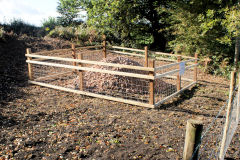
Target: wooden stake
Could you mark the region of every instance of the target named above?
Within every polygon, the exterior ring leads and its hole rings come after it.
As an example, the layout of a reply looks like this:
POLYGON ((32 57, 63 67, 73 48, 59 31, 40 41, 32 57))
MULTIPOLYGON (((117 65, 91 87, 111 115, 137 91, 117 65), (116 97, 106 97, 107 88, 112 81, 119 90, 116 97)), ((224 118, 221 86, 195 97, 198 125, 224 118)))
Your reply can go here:
MULTIPOLYGON (((150 80, 149 83, 149 104, 154 105, 155 104, 154 95, 154 80, 150 80)), ((149 67, 154 68, 155 68, 155 61, 154 60, 150 60, 149 63, 149 67)), ((154 74, 155 72, 150 71, 149 74, 150 76, 154 76, 154 74)))
POLYGON ((231 73, 231 78, 230 87, 229 96, 227 110, 226 119, 224 129, 223 136, 222 140, 221 145, 219 156, 219 159, 222 160, 224 159, 224 156, 226 151, 224 150, 225 148, 226 141, 228 130, 229 124, 230 118, 229 120, 230 114, 232 110, 233 93, 235 84, 235 79, 236 73, 237 72, 233 71, 231 73))
MULTIPOLYGON (((177 79, 177 91, 180 91, 181 89, 181 77, 179 73, 178 72, 177 79)), ((177 62, 181 62, 181 56, 178 56, 177 58, 177 62)), ((179 64, 179 68, 180 70, 180 66, 179 64)))
MULTIPOLYGON (((30 80, 33 80, 33 69, 32 64, 28 63, 28 75, 30 80)), ((26 50, 26 54, 30 55, 31 53, 31 48, 27 48, 26 50)), ((32 57, 27 57, 27 60, 32 60, 32 57)))
POLYGON ((107 57, 106 44, 106 37, 107 36, 103 35, 103 57, 106 58, 107 57))
MULTIPOLYGON (((194 81, 197 82, 197 65, 194 69, 194 81)), ((198 53, 195 53, 195 64, 199 63, 198 62, 197 57, 198 59, 198 53)))
POLYGON ((240 50, 240 37, 236 37, 235 49, 234 64, 234 68, 235 66, 234 70, 237 71, 238 69, 238 65, 240 50))
POLYGON ((240 116, 240 74, 239 72, 238 79, 238 88, 237 101, 237 113, 236 120, 239 121, 240 119, 239 120, 240 116))
POLYGON ((203 122, 201 121, 191 119, 187 121, 186 131, 185 140, 184 151, 183 156, 183 160, 196 160, 198 159, 198 146, 201 142, 201 135, 203 128, 203 122), (194 150, 196 150, 197 148, 197 151, 194 150))
MULTIPOLYGON (((83 71, 81 70, 79 70, 79 88, 82 92, 83 90, 83 82, 84 78, 83 75, 83 71)), ((83 59, 83 57, 81 53, 78 54, 78 59, 81 60, 83 59)), ((79 63, 78 64, 79 67, 83 67, 83 64, 79 63)))
MULTIPOLYGON (((72 58, 75 59, 76 59, 76 51, 75 46, 76 45, 72 44, 72 58)), ((76 62, 73 62, 73 66, 76 66, 76 62)), ((76 69, 75 71, 77 71, 76 69)))
POLYGON ((144 49, 145 49, 145 65, 143 66, 148 67, 148 47, 146 45, 144 49))

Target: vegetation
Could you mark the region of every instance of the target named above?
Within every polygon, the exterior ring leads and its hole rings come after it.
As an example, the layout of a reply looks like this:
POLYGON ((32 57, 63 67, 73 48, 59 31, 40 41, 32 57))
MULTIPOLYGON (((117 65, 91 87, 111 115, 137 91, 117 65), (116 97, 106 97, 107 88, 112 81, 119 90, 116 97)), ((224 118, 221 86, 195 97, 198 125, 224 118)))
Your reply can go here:
POLYGON ((59 21, 54 17, 48 17, 48 19, 44 19, 42 23, 42 26, 47 33, 48 33, 52 30, 56 28, 55 27, 60 25, 59 21))
POLYGON ((151 50, 158 50, 168 52, 174 51, 176 53, 188 55, 194 55, 197 51, 201 58, 209 57, 211 60, 211 68, 210 72, 217 74, 226 74, 231 70, 234 58, 234 47, 237 40, 240 35, 240 11, 239 2, 232 0, 227 1, 219 0, 191 0, 187 1, 181 0, 176 1, 164 0, 160 1, 156 0, 134 0, 130 1, 126 0, 119 1, 113 0, 59 0, 57 10, 61 16, 57 17, 50 17, 43 21, 42 27, 36 27, 26 23, 21 20, 13 20, 8 24, 1 24, 0 37, 5 32, 13 32, 17 34, 26 34, 30 36, 43 36, 48 35, 52 37, 56 37, 74 41, 81 43, 85 42, 90 43, 101 41, 101 35, 105 34, 111 43, 130 47, 141 48, 147 44, 151 50), (82 22, 80 12, 84 10, 87 14, 87 22, 82 22))
POLYGON ((5 32, 3 28, 4 27, 0 27, 0 39, 3 39, 4 37, 5 32))
POLYGON ((81 19, 79 19, 80 3, 79 1, 75 0, 59 0, 57 10, 61 15, 58 19, 59 23, 64 26, 74 26, 82 23, 81 19))
POLYGON ((69 26, 69 27, 58 26, 54 29, 49 32, 49 36, 55 38, 57 37, 78 42, 79 43, 88 43, 93 44, 91 43, 99 42, 101 41, 101 37, 92 27, 88 27, 83 24, 84 25, 80 25, 77 27, 73 27, 69 26))
POLYGON ((41 27, 37 27, 33 25, 27 23, 20 19, 14 19, 9 22, 10 23, 0 24, 0 26, 2 26, 4 28, 5 32, 12 32, 18 35, 23 34, 25 34, 29 36, 36 36, 38 37, 43 36, 45 35, 44 31, 41 27))
POLYGON ((77 8, 86 9, 88 17, 87 24, 95 28, 103 34, 106 34, 109 40, 126 46, 141 47, 148 45, 152 50, 173 51, 180 54, 193 55, 197 52, 202 58, 209 57, 212 59, 210 72, 217 74, 228 74, 232 67, 234 56, 235 37, 239 36, 239 19, 240 15, 239 6, 239 2, 234 0, 225 1, 219 0, 208 0, 204 1, 198 0, 192 0, 186 1, 182 0, 176 1, 162 0, 164 1, 144 0, 135 0, 129 1, 125 0, 121 1, 103 0, 79 0, 77 8))
POLYGON ((148 44, 152 49, 156 49, 165 50, 167 35, 164 29, 168 26, 167 22, 169 15, 163 8, 167 7, 169 1, 167 0, 160 1, 156 0, 145 0, 141 1, 137 0, 130 1, 126 0, 120 1, 90 0, 92 1, 82 1, 82 6, 87 11, 88 17, 87 25, 93 26, 102 32, 126 45, 132 45, 136 44, 139 46, 148 44))

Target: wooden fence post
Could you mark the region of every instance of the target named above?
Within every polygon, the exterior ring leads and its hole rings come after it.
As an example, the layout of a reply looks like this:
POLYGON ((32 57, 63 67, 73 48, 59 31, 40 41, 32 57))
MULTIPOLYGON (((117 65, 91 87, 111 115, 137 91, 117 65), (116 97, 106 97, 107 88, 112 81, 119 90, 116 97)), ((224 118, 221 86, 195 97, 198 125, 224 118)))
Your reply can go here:
MULTIPOLYGON (((154 93, 154 80, 150 80, 149 85, 149 104, 154 105, 155 104, 154 93)), ((155 68, 155 60, 150 60, 149 63, 149 67, 154 68, 155 68)), ((154 73, 154 71, 152 72, 153 71, 149 72, 150 77, 151 76, 154 76, 155 71, 154 73)))
MULTIPOLYGON (((177 77, 177 91, 180 91, 181 89, 181 77, 179 73, 180 72, 179 70, 177 77)), ((181 62, 181 56, 178 56, 177 58, 177 62, 181 62)), ((179 64, 179 68, 180 70, 180 66, 179 64)))
POLYGON ((103 35, 103 57, 106 58, 107 57, 106 44, 106 37, 107 36, 103 35))
POLYGON ((198 152, 199 146, 201 142, 201 135, 203 128, 203 122, 201 121, 191 119, 187 121, 186 132, 185 138, 185 142, 183 156, 183 160, 197 160, 198 158, 198 152))
MULTIPOLYGON (((76 45, 72 44, 72 58, 75 59, 76 59, 76 51, 75 46, 76 45)), ((76 62, 73 62, 73 66, 76 66, 76 62)), ((74 71, 77 72, 77 70, 74 71)))
POLYGON ((146 45, 144 49, 145 49, 145 65, 143 66, 148 67, 148 47, 146 45))
POLYGON ((232 70, 231 75, 230 89, 229 94, 228 104, 227 108, 226 119, 224 127, 223 137, 222 139, 221 146, 219 154, 219 159, 222 160, 224 159, 225 151, 224 152, 225 148, 226 142, 228 130, 229 122, 230 124, 229 117, 233 107, 232 104, 233 98, 233 94, 235 83, 235 79, 236 73, 237 72, 233 71, 232 70))
MULTIPOLYGON (((194 71, 194 81, 197 82, 197 73, 198 69, 197 71, 197 66, 195 66, 194 71)), ((195 64, 199 63, 198 62, 197 57, 198 59, 198 54, 196 52, 195 54, 195 64)))
MULTIPOLYGON (((33 80, 33 68, 31 63, 28 63, 28 75, 30 80, 33 80)), ((26 50, 26 54, 31 54, 31 48, 27 48, 26 50)), ((32 60, 32 57, 27 57, 27 60, 32 60)))
POLYGON ((240 119, 239 120, 240 116, 240 73, 238 73, 238 87, 237 100, 237 115, 236 118, 238 122, 240 119))
MULTIPOLYGON (((83 75, 83 71, 81 70, 79 70, 79 90, 81 90, 82 92, 83 88, 83 82, 84 78, 83 75)), ((82 53, 79 53, 78 55, 78 59, 81 60, 83 59, 82 53)), ((79 68, 80 67, 83 67, 82 63, 78 63, 79 68)))

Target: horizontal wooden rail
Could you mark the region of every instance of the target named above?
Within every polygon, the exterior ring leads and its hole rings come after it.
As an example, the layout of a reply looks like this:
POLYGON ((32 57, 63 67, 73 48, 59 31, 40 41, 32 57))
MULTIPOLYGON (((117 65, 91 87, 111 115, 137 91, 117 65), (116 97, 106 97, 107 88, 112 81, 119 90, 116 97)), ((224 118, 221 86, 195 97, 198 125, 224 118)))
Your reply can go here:
POLYGON ((183 61, 169 64, 165 65, 155 68, 155 72, 156 71, 164 69, 171 67, 176 66, 183 62, 185 62, 186 63, 195 61, 195 59, 191 59, 189 60, 183 61))
POLYGON ((124 47, 114 46, 106 46, 109 48, 119 49, 126 50, 135 51, 139 52, 143 52, 144 54, 145 50, 137 49, 124 47))
MULTIPOLYGON (((30 54, 41 54, 54 53, 61 52, 72 51, 72 48, 68 48, 66 49, 60 49, 54 50, 44 51, 32 53, 30 54)), ((76 51, 84 49, 99 48, 103 46, 101 45, 97 45, 95 46, 80 47, 78 47, 77 46, 76 51)))
POLYGON ((27 60, 26 62, 32 64, 36 64, 49 66, 65 68, 72 69, 88 71, 95 72, 110 74, 122 76, 132 77, 144 79, 152 79, 153 81, 154 77, 154 76, 145 75, 141 74, 131 73, 125 72, 113 71, 109 70, 105 70, 94 68, 82 67, 69 65, 61 64, 52 63, 44 62, 35 61, 31 60, 27 60))
POLYGON ((144 57, 145 57, 143 54, 141 54, 143 55, 134 53, 122 52, 120 51, 108 50, 108 52, 121 54, 133 56, 144 57))
POLYGON ((68 49, 60 49, 54 50, 44 51, 32 53, 30 54, 41 54, 54 53, 61 52, 72 51, 72 49, 70 48, 66 48, 68 49))
POLYGON ((177 54, 173 54, 161 52, 153 51, 149 51, 150 54, 162 55, 176 57, 181 56, 183 58, 189 58, 194 59, 194 57, 181 55, 177 54))
POLYGON ((195 64, 185 67, 185 70, 187 70, 194 67, 200 65, 198 64, 195 64))
POLYGON ((29 83, 42 86, 55 89, 64 91, 69 92, 70 92, 83 95, 88 96, 99 98, 115 101, 129 104, 141 106, 149 108, 154 108, 154 105, 148 104, 149 103, 144 103, 132 100, 122 99, 124 98, 118 98, 110 96, 98 94, 89 92, 83 91, 67 88, 54 85, 44 83, 33 81, 28 81, 29 83))
POLYGON ((196 84, 196 82, 192 82, 192 83, 188 85, 180 90, 166 97, 160 101, 155 104, 155 107, 158 107, 159 106, 171 98, 179 94, 185 90, 196 84))
MULTIPOLYGON (((113 53, 121 54, 126 55, 140 57, 145 57, 145 55, 141 54, 132 53, 119 51, 112 50, 108 50, 108 52, 113 53)), ((166 61, 174 62, 177 60, 172 60, 172 59, 157 57, 151 56, 149 57, 153 58, 157 60, 161 60, 166 61)))
POLYGON ((100 53, 103 51, 100 49, 98 50, 80 50, 76 51, 76 54, 86 54, 99 53, 99 55, 102 55, 100 53))
POLYGON ((44 77, 40 77, 35 79, 36 81, 41 80, 45 80, 49 78, 52 78, 64 75, 72 73, 72 71, 68 71, 68 72, 59 73, 45 76, 44 77))
POLYGON ((108 66, 112 67, 116 67, 130 69, 136 70, 149 71, 154 71, 154 69, 153 68, 138 66, 128 65, 112 63, 100 62, 96 61, 84 60, 68 58, 54 57, 50 56, 34 55, 30 54, 26 54, 26 57, 38 58, 42 58, 50 60, 54 60, 70 62, 76 62, 85 64, 100 65, 108 66))
MULTIPOLYGON (((176 62, 176 60, 165 58, 158 57, 154 57, 154 59, 159 60, 172 62, 176 62)), ((150 55, 150 57, 151 57, 151 56, 150 55)))
MULTIPOLYGON (((70 53, 65 55, 60 55, 57 57, 64 58, 68 58, 72 56, 72 54, 70 53)), ((32 60, 39 61, 47 61, 50 59, 42 58, 36 58, 32 57, 35 58, 32 60)), ((31 57, 31 54, 30 55, 31 57)), ((34 56, 35 56, 35 55, 34 54, 34 56)), ((36 54, 36 56, 37 56, 37 55, 36 54)), ((41 55, 40 54, 40 56, 41 56, 41 55)))
MULTIPOLYGON (((195 81, 193 79, 185 78, 181 77, 181 80, 191 82, 195 81)), ((166 75, 165 77, 164 75, 164 78, 175 79, 177 79, 177 77, 175 76, 166 75)))
MULTIPOLYGON (((179 69, 174 69, 176 70, 171 70, 171 71, 160 74, 158 74, 154 77, 157 79, 162 78, 160 77, 165 77, 166 75, 170 75, 176 73, 180 71, 179 69)), ((198 65, 199 64, 195 64, 185 67, 185 70, 191 69, 192 68, 198 65)))
POLYGON ((160 74, 158 74, 154 77, 157 79, 162 78, 160 77, 165 77, 165 76, 173 74, 179 72, 179 69, 174 69, 176 70, 171 70, 171 71, 160 74))
POLYGON ((101 45, 96 45, 94 46, 79 47, 76 47, 75 49, 76 51, 86 49, 99 48, 104 47, 101 45))

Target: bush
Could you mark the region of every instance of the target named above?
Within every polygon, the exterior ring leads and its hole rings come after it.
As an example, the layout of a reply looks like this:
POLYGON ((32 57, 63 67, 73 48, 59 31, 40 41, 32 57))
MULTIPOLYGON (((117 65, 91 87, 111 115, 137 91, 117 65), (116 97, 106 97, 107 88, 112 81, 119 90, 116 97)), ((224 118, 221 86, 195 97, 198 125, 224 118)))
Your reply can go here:
POLYGON ((5 32, 3 27, 0 27, 0 39, 4 40, 2 39, 4 39, 5 32))
POLYGON ((61 38, 63 39, 75 41, 81 43, 88 43, 93 44, 91 43, 99 42, 101 41, 101 37, 96 30, 83 24, 76 27, 67 27, 59 26, 54 29, 50 31, 48 35, 53 38, 61 38))
POLYGON ((67 27, 59 26, 49 32, 49 36, 53 38, 60 38, 68 40, 72 40, 74 37, 75 29, 72 27, 67 27))
POLYGON ((44 30, 48 33, 52 30, 56 28, 55 27, 59 26, 59 23, 55 17, 48 17, 48 19, 44 19, 42 23, 42 26, 44 30))
POLYGON ((6 32, 13 32, 18 35, 25 34, 29 36, 38 36, 36 37, 44 36, 45 34, 41 27, 37 27, 33 25, 27 23, 20 19, 14 19, 10 21, 11 22, 7 24, 3 24, 3 26, 6 32))

